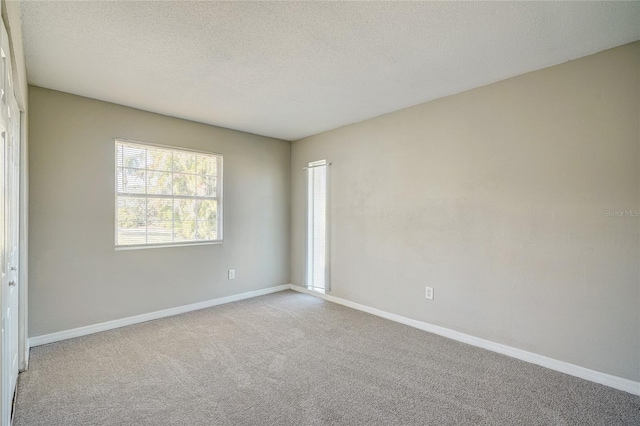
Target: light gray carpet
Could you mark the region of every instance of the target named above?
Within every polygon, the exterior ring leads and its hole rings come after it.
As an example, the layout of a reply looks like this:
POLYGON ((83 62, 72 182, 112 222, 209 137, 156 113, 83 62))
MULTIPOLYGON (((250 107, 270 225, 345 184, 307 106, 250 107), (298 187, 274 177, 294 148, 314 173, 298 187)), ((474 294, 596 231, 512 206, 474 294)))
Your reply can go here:
POLYGON ((636 425, 640 424, 640 398, 635 396, 431 334, 305 295, 288 291, 43 346, 32 348, 30 371, 20 375, 14 426, 137 425, 376 425, 636 425))

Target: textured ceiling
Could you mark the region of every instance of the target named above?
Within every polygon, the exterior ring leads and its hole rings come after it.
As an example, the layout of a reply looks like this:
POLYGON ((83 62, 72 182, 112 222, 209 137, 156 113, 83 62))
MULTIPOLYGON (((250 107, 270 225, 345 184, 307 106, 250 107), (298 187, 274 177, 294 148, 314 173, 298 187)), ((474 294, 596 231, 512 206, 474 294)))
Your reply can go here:
POLYGON ((445 2, 341 2, 64 2, 28 2, 22 3, 23 29, 29 82, 36 85, 178 117, 288 140, 296 139, 583 56, 640 39, 640 2, 445 2))

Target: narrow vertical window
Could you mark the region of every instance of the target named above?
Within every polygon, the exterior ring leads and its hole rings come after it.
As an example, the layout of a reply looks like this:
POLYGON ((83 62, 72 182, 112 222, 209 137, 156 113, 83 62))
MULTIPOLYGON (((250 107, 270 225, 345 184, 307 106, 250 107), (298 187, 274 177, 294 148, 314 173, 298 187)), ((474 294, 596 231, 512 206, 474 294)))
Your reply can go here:
POLYGON ((309 288, 322 292, 330 290, 328 252, 329 247, 327 239, 328 215, 327 203, 328 183, 328 163, 324 160, 310 162, 307 167, 308 191, 307 244, 306 275, 306 283, 309 288))

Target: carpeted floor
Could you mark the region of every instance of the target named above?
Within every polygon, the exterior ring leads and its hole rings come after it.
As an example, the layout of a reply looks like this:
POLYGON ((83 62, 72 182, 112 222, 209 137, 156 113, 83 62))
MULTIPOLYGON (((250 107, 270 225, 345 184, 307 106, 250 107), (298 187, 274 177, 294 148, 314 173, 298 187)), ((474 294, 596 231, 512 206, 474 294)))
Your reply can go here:
POLYGON ((640 398, 629 394, 480 349, 295 292, 288 291, 34 348, 29 371, 20 375, 14 426, 168 425, 606 425, 640 425, 640 398))

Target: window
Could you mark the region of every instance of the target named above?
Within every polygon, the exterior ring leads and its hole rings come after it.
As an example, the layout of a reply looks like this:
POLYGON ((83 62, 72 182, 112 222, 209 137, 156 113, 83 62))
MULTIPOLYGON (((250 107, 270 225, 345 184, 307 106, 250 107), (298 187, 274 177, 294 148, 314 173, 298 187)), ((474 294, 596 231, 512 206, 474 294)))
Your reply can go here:
POLYGON ((329 275, 329 245, 327 239, 328 217, 328 164, 325 159, 309 163, 307 168, 307 238, 306 283, 309 288, 324 293, 330 290, 329 275))
POLYGON ((222 155, 140 143, 121 140, 115 140, 116 168, 116 198, 115 202, 116 216, 115 247, 162 246, 222 242, 222 155))

